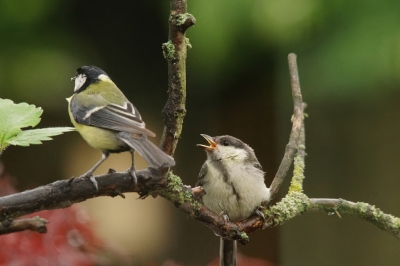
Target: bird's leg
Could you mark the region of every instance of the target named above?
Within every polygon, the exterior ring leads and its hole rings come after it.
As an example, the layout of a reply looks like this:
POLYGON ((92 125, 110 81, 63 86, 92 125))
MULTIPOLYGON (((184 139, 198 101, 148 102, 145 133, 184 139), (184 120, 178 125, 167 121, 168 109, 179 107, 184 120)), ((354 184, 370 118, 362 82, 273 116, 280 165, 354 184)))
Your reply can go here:
MULTIPOLYGON (((220 237, 220 265, 223 266, 236 266, 236 258, 237 248, 236 241, 234 240, 227 240, 222 237, 220 237)), ((225 224, 229 222, 230 221, 229 216, 224 213, 224 211, 222 211, 219 215, 221 216, 225 224)))
POLYGON ((130 151, 132 162, 131 167, 127 170, 129 171, 132 178, 132 181, 134 185, 135 188, 137 184, 137 177, 135 172, 136 170, 134 164, 134 156, 135 150, 131 149, 130 151))
POLYGON ((98 184, 96 180, 93 175, 94 171, 98 168, 98 166, 102 163, 108 158, 109 154, 109 152, 107 151, 102 151, 102 157, 91 169, 81 176, 79 177, 82 178, 89 178, 91 181, 93 185, 96 190, 97 192, 98 190, 98 184))

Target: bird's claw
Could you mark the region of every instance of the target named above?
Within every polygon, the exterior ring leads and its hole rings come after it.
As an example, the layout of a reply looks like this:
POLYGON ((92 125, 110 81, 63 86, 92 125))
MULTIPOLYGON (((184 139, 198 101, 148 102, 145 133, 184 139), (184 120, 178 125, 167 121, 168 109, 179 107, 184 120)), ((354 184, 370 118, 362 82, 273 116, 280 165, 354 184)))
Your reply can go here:
POLYGON ((254 214, 260 217, 264 223, 266 221, 265 216, 262 211, 262 210, 266 209, 265 208, 261 206, 259 207, 254 210, 254 214))
POLYGON ((224 223, 228 223, 230 220, 229 221, 229 216, 224 213, 224 211, 222 211, 219 215, 221 216, 224 221, 224 223))
POLYGON ((93 175, 93 173, 86 173, 78 178, 81 178, 79 179, 87 178, 91 181, 97 193, 98 189, 98 183, 93 175))
POLYGON ((98 184, 94 176, 92 174, 89 178, 93 185, 96 191, 98 191, 98 184))
POLYGON ((135 169, 130 169, 132 168, 128 169, 128 171, 130 174, 132 178, 133 186, 136 187, 137 183, 137 178, 136 174, 135 169))

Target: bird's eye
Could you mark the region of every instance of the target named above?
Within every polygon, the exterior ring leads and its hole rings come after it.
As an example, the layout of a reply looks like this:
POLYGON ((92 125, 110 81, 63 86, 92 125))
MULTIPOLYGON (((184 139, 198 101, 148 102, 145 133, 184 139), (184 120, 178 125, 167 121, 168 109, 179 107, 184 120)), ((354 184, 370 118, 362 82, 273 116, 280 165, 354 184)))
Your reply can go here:
POLYGON ((231 144, 226 140, 224 141, 223 142, 224 147, 225 146, 229 146, 231 144))

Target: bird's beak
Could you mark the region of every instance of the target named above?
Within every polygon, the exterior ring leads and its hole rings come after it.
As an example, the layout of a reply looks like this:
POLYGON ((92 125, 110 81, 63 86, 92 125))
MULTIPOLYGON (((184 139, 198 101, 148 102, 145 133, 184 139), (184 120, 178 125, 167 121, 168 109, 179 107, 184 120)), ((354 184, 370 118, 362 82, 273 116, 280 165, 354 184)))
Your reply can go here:
POLYGON ((201 136, 205 138, 210 145, 211 146, 207 146, 202 144, 197 144, 197 146, 203 147, 208 151, 212 151, 216 149, 217 148, 217 144, 214 142, 212 137, 205 134, 200 134, 201 136))
POLYGON ((72 80, 70 81, 74 81, 77 77, 77 75, 76 75, 70 79, 72 80))

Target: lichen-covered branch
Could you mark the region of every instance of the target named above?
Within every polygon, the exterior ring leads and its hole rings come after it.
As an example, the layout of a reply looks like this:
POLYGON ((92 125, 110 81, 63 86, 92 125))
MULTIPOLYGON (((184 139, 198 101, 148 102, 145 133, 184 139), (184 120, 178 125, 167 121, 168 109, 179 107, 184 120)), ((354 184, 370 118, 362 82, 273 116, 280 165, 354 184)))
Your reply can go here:
POLYGON ((0 235, 23 231, 28 230, 35 231, 41 233, 46 233, 47 229, 46 225, 48 221, 44 219, 37 216, 36 216, 32 218, 21 219, 17 220, 9 219, 4 221, 0 223, 0 235))
MULTIPOLYGON (((291 184, 289 188, 289 193, 292 192, 303 192, 303 181, 305 177, 304 175, 305 165, 305 158, 306 154, 305 149, 305 125, 303 120, 298 143, 298 147, 296 155, 294 159, 294 165, 293 176, 291 180, 291 184)), ((303 104, 303 112, 305 108, 305 104, 303 104)))
POLYGON ((186 66, 187 48, 190 47, 189 40, 185 37, 185 33, 188 28, 195 24, 195 19, 191 14, 187 13, 187 0, 171 0, 170 5, 171 11, 169 21, 169 40, 165 43, 162 46, 164 56, 168 62, 168 89, 169 97, 162 113, 164 124, 164 129, 161 141, 161 148, 167 153, 173 155, 177 145, 178 140, 181 134, 183 122, 186 112, 185 104, 186 102, 186 66))
POLYGON ((292 129, 290 134, 289 141, 286 147, 285 153, 277 172, 271 184, 270 188, 271 196, 269 201, 263 205, 268 206, 276 196, 292 163, 297 150, 299 145, 300 133, 302 128, 303 120, 303 103, 301 91, 300 86, 299 77, 296 59, 296 55, 292 53, 288 55, 289 69, 291 82, 292 96, 294 108, 292 119, 292 129))
POLYGON ((232 227, 226 228, 225 235, 233 234, 234 235, 238 235, 237 230, 249 233, 258 230, 278 226, 300 215, 310 212, 325 212, 329 214, 337 214, 331 217, 339 217, 342 215, 349 215, 354 216, 371 223, 386 232, 387 232, 400 240, 400 218, 385 213, 378 208, 370 204, 361 202, 353 202, 342 199, 325 199, 313 198, 309 199, 304 193, 296 192, 289 192, 281 201, 263 212, 266 219, 265 223, 257 216, 250 217, 250 218, 237 223, 238 227, 232 227))
POLYGON ((310 199, 309 204, 307 211, 321 211, 329 213, 345 214, 358 217, 373 224, 379 228, 391 234, 400 240, 400 218, 394 216, 383 212, 378 208, 370 204, 361 202, 353 202, 342 199, 319 199, 310 199))

